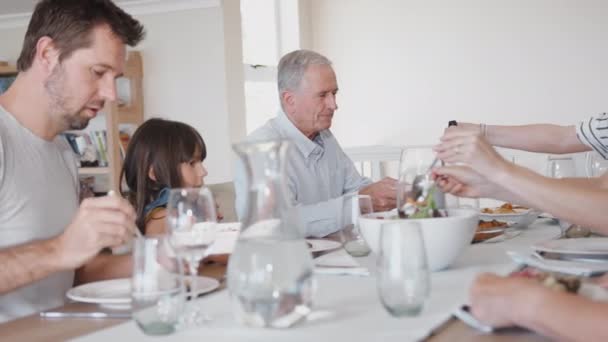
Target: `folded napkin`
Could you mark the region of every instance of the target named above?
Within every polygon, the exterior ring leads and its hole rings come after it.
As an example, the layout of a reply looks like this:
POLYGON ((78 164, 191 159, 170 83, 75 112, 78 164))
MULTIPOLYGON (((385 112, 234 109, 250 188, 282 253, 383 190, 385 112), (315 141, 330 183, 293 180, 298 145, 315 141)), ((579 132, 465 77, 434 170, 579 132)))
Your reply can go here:
POLYGON ((559 260, 545 259, 536 255, 531 253, 529 254, 512 251, 506 251, 513 261, 520 264, 524 264, 544 270, 579 276, 589 276, 608 272, 608 262, 585 262, 579 261, 559 260))
POLYGON ((339 250, 323 255, 314 259, 315 265, 315 274, 340 275, 369 276, 370 272, 367 268, 360 266, 358 262, 343 249, 339 249, 339 250))
POLYGON ((241 222, 229 222, 225 223, 217 223, 217 234, 215 242, 211 246, 207 254, 231 254, 234 250, 241 226, 241 222))
POLYGON ((209 249, 208 254, 231 254, 234 250, 239 233, 238 231, 226 231, 222 232, 219 232, 214 243, 213 243, 209 249))

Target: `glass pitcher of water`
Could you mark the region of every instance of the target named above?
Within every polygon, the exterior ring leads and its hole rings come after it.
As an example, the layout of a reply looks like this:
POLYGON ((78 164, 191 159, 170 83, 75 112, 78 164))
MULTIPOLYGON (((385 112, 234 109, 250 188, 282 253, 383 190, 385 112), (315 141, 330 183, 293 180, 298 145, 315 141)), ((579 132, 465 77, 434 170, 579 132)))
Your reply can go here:
POLYGON ((247 190, 246 207, 242 223, 242 229, 228 266, 228 287, 237 320, 247 325, 259 327, 286 328, 303 319, 310 311, 312 299, 312 283, 313 267, 312 258, 307 246, 296 209, 288 203, 285 190, 284 177, 285 161, 290 143, 284 139, 260 142, 238 144, 233 146, 247 173, 247 190))

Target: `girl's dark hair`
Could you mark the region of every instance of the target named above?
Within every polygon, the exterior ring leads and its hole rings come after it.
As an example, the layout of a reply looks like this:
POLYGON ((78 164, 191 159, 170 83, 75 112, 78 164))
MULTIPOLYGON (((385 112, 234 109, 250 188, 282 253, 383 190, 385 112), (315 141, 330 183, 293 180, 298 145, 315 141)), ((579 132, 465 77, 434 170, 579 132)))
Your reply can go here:
POLYGON ((200 154, 200 160, 206 159, 206 146, 200 134, 192 127, 184 123, 162 119, 154 118, 146 121, 135 131, 128 145, 121 173, 121 183, 125 182, 128 188, 128 200, 135 208, 137 215, 136 223, 141 232, 145 234, 145 216, 144 209, 146 205, 155 200, 162 189, 167 187, 172 188, 181 187, 183 183, 179 166, 182 163, 191 161, 195 154, 200 154), (151 179, 148 174, 152 169, 156 180, 151 179))
POLYGON ((144 26, 110 0, 42 0, 37 4, 30 20, 19 59, 17 63, 19 71, 25 71, 29 69, 36 53, 36 46, 40 38, 47 36, 51 38, 59 51, 59 62, 63 61, 78 49, 89 47, 92 43, 91 33, 97 25, 107 25, 116 36, 126 45, 135 46, 142 40, 145 35, 144 26))

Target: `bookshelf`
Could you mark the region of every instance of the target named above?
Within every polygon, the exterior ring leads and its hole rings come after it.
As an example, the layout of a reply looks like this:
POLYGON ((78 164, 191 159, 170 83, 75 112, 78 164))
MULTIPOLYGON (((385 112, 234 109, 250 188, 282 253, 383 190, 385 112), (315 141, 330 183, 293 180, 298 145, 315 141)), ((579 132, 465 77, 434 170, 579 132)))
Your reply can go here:
POLYGON ((105 175, 109 173, 110 169, 109 167, 80 167, 79 170, 79 174, 84 175, 105 175))
POLYGON ((11 84, 18 72, 16 68, 8 64, 8 62, 2 61, 0 61, 0 94, 1 94, 8 89, 9 85, 11 84))
MULTIPOLYGON (((128 99, 120 99, 113 103, 107 103, 103 111, 105 114, 105 128, 107 136, 107 152, 108 166, 100 167, 83 167, 79 168, 79 175, 84 176, 101 176, 108 177, 108 190, 113 190, 118 193, 119 188, 120 172, 122 165, 122 158, 120 153, 119 126, 122 124, 130 124, 138 126, 143 122, 143 66, 141 54, 137 51, 130 51, 127 56, 126 67, 124 73, 124 78, 128 81, 124 83, 128 89, 128 99)), ((8 63, 0 60, 0 79, 17 75, 17 69, 8 63)))
POLYGON ((107 103, 104 109, 105 117, 105 123, 107 135, 107 151, 108 167, 83 167, 79 168, 79 175, 88 176, 108 176, 109 180, 108 184, 109 190, 113 190, 119 193, 120 183, 120 173, 122 166, 122 159, 120 151, 119 130, 119 125, 124 124, 132 124, 138 127, 143 121, 143 67, 141 55, 138 51, 130 51, 128 54, 124 76, 128 81, 128 100, 122 99, 112 103, 107 103))
POLYGON ((8 64, 8 62, 2 61, 0 61, 0 76, 4 77, 7 76, 13 76, 17 74, 17 69, 14 67, 8 64))

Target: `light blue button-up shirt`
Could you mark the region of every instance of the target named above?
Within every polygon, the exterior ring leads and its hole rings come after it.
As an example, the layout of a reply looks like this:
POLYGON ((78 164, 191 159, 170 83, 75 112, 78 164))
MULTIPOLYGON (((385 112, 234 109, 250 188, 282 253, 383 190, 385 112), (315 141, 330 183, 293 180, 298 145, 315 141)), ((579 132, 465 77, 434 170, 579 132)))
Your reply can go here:
MULTIPOLYGON (((356 192, 363 187, 371 184, 371 180, 360 175, 351 160, 347 157, 330 130, 321 131, 312 141, 299 131, 284 113, 280 111, 277 116, 250 134, 244 141, 249 142, 258 140, 281 139, 289 139, 293 145, 287 156, 286 180, 287 184, 288 200, 299 209, 299 215, 306 230, 307 236, 320 237, 330 234, 338 230, 338 218, 342 208, 342 196, 349 193, 356 192)), ((244 212, 247 192, 245 175, 242 165, 237 164, 237 169, 235 174, 236 210, 238 215, 241 219, 244 212)))

